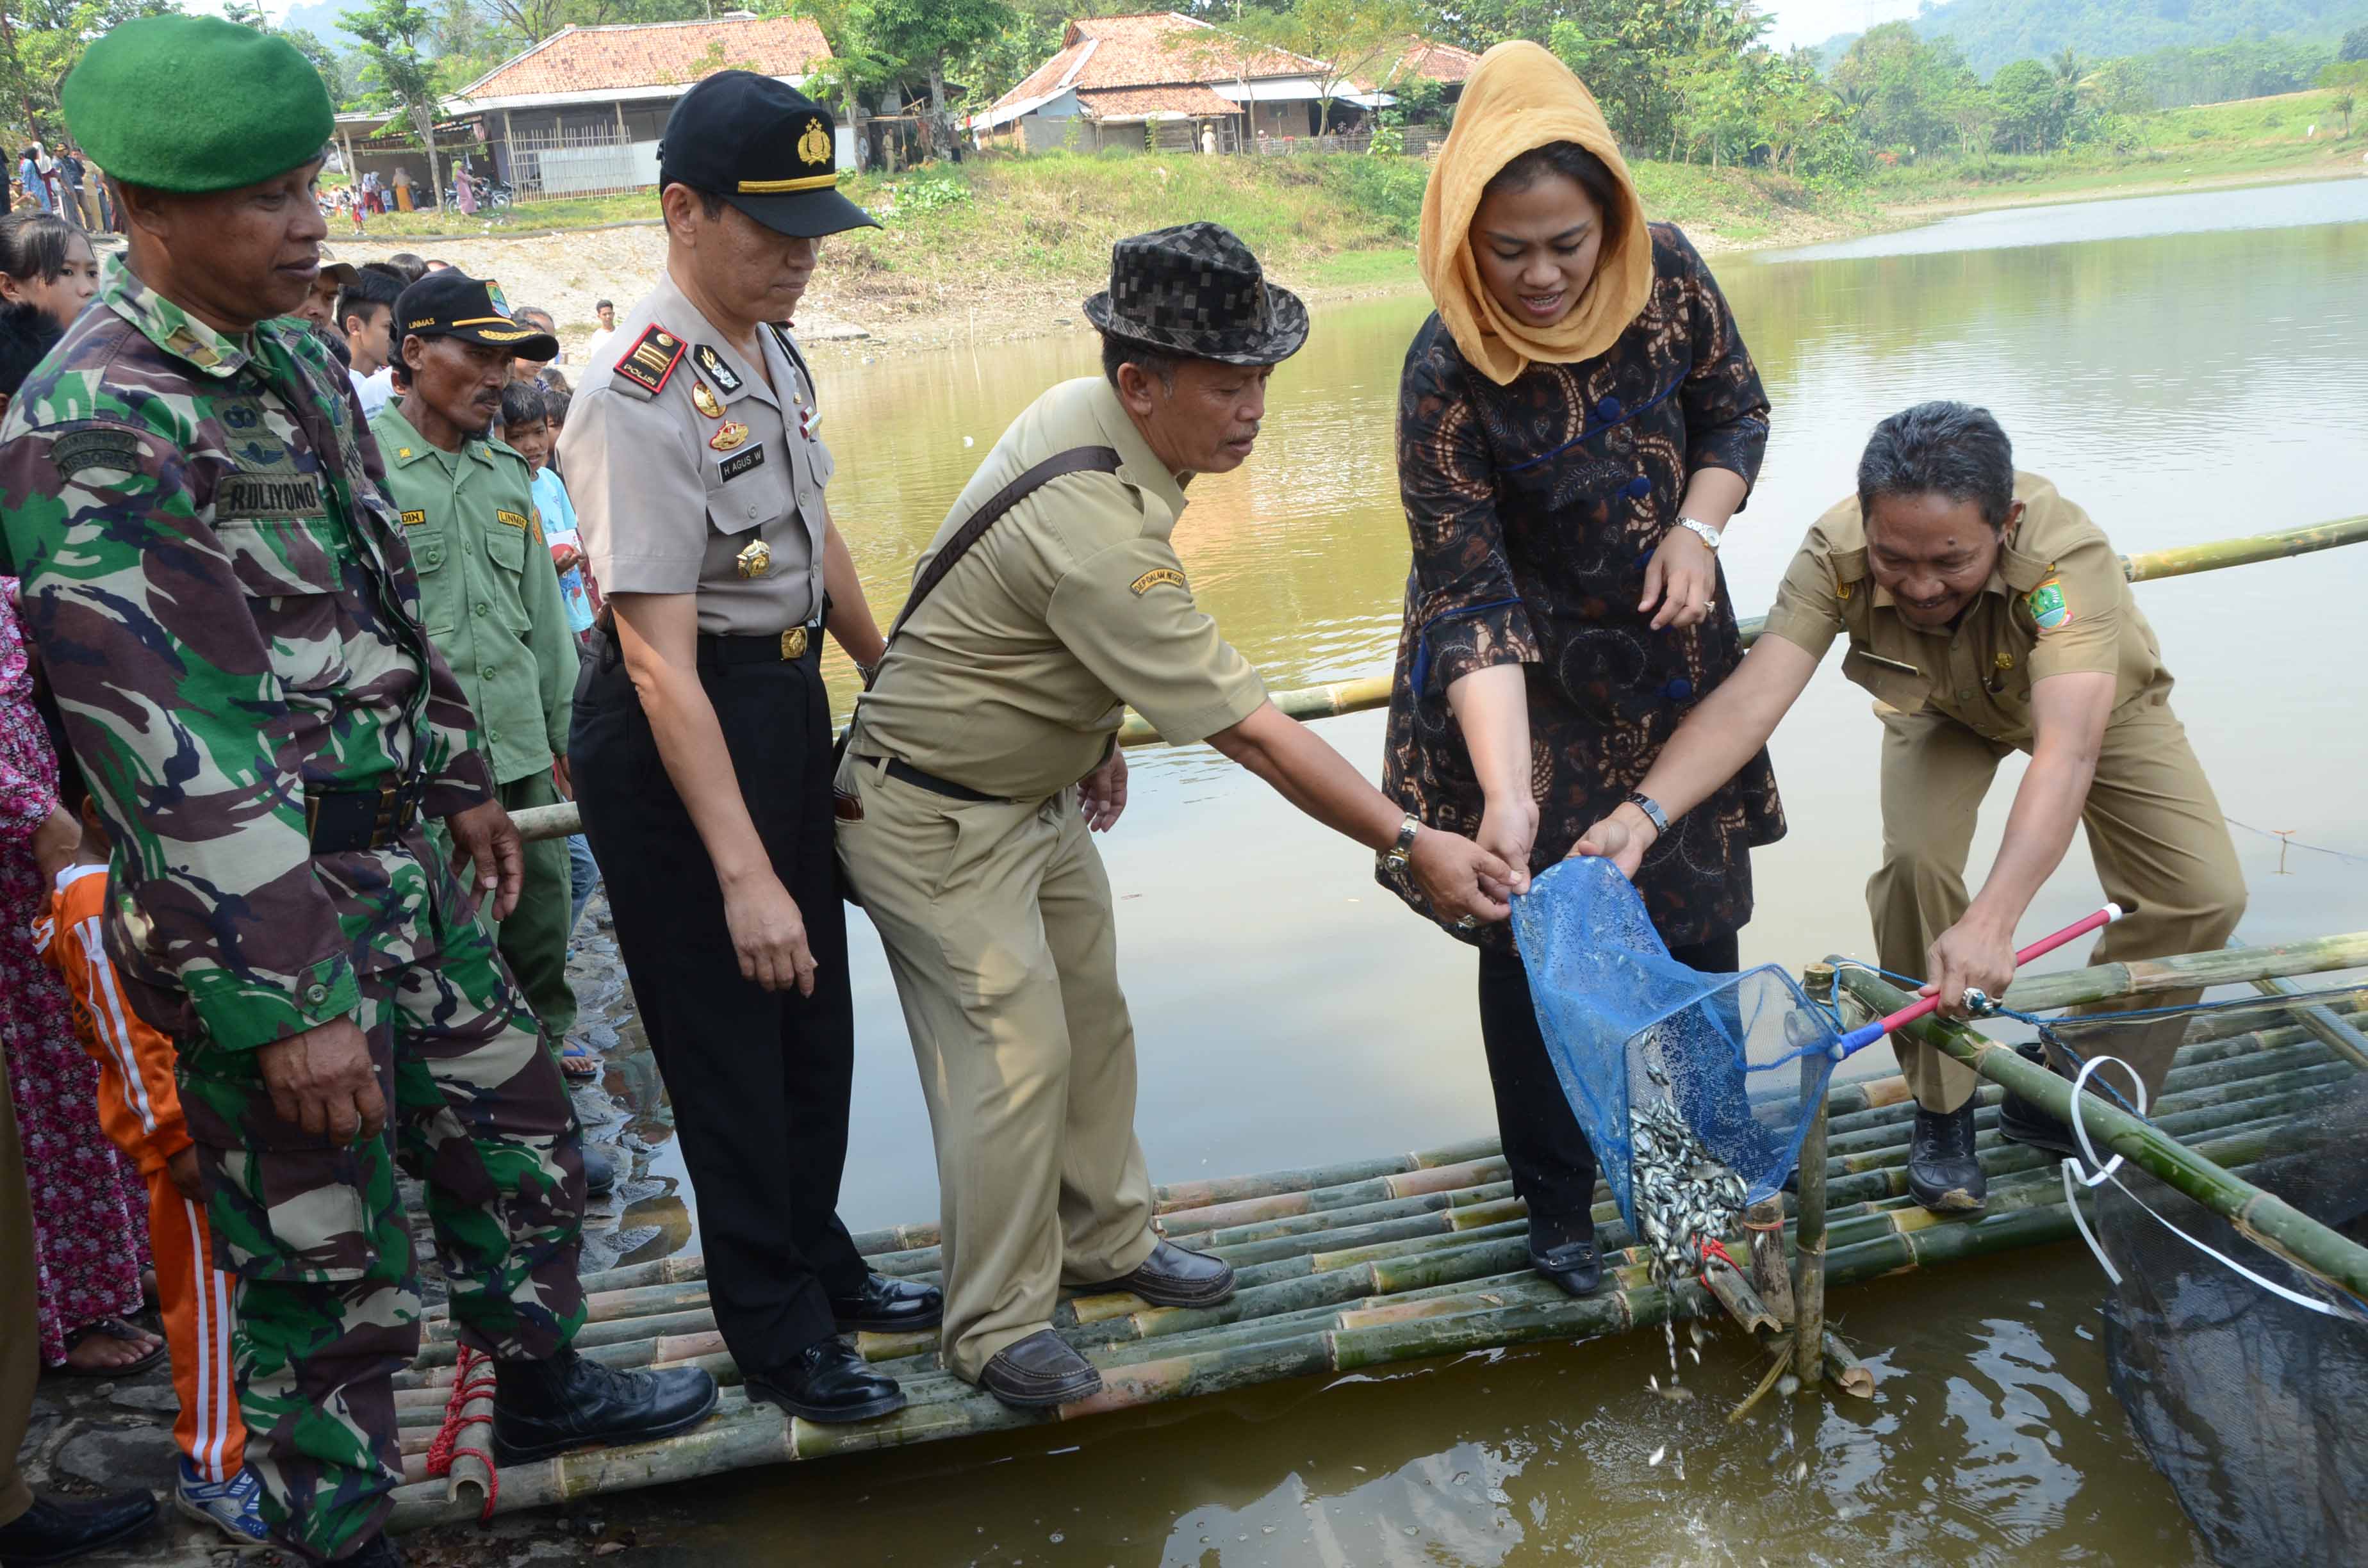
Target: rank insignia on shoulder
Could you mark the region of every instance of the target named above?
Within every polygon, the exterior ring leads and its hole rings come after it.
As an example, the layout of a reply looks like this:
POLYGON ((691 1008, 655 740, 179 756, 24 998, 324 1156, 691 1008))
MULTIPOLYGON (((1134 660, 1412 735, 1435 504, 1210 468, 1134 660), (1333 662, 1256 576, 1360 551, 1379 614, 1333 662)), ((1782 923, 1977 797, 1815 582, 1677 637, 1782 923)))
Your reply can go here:
POLYGON ((743 381, 717 350, 706 344, 700 344, 693 350, 693 361, 700 372, 721 388, 726 396, 734 395, 742 390, 743 381))
POLYGON ((1155 587, 1162 585, 1173 585, 1190 591, 1184 574, 1175 568, 1157 568, 1143 574, 1131 584, 1131 590, 1138 598, 1155 587))
POLYGON ((734 421, 725 421, 714 432, 708 443, 712 449, 720 451, 729 451, 736 449, 746 442, 750 433, 748 426, 734 421))
POLYGON ((2025 596, 2025 603, 2041 632, 2056 631, 2071 623, 2074 618, 2059 579, 2051 576, 2025 596))
POLYGON ((694 381, 692 387, 692 400, 695 406, 701 415, 712 419, 723 419, 724 412, 723 406, 713 392, 702 381, 694 381))
POLYGON ((644 396, 660 392, 687 351, 682 340, 654 324, 614 365, 615 371, 631 395, 644 396))

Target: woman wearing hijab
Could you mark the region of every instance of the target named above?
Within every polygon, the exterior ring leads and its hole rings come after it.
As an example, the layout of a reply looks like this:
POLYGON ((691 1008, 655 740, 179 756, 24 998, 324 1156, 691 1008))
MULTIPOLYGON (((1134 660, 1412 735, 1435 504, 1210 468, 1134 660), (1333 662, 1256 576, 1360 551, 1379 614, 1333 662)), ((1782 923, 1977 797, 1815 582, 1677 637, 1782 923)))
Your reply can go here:
MULTIPOLYGON (((1505 42, 1477 65, 1426 192, 1418 245, 1422 272, 1438 307, 1410 347, 1401 385, 1397 460, 1414 552, 1387 734, 1383 789, 1430 826, 1471 836, 1514 866, 1540 871, 1567 855, 1584 829, 1624 801, 1689 709, 1736 667, 1742 650, 1714 554, 1721 532, 1743 505, 1768 440, 1768 402, 1725 301, 1702 260, 1674 225, 1647 223, 1617 144, 1593 98, 1564 64, 1533 42, 1505 42)), ((1576 1296, 1600 1282, 1591 1215, 1596 1162, 1549 1060, 1508 926, 1446 927, 1479 949, 1479 1013, 1506 1155, 1530 1215, 1531 1266, 1576 1296)), ((1752 901, 1748 851, 1784 831, 1772 772, 1763 753, 1705 811, 1680 818, 1649 853, 1635 880, 1659 934, 1680 962, 1731 971, 1752 901)), ((1383 880, 1420 913, 1438 919, 1415 886, 1383 869, 1383 880)))

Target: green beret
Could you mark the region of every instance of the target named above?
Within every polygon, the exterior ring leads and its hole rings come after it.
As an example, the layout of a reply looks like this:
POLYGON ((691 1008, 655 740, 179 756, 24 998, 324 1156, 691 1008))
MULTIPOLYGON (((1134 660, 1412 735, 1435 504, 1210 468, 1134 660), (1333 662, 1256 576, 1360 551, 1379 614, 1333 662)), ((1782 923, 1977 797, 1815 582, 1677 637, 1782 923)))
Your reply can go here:
POLYGON ((312 63, 287 40, 215 17, 166 14, 119 24, 88 48, 60 90, 66 124, 92 162, 119 181, 174 192, 196 194, 240 188, 280 176, 321 156, 334 131, 334 106, 312 63))

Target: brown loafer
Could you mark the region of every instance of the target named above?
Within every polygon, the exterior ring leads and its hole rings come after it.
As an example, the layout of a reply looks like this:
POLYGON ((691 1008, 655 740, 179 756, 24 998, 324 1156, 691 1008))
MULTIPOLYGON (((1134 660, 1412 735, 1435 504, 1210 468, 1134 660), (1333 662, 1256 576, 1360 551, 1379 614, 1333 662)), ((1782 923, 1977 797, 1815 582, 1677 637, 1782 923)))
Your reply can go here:
POLYGON ((1097 1292, 1132 1292, 1153 1305, 1191 1308, 1212 1306, 1225 1301, 1235 1292, 1235 1271, 1229 1264, 1213 1256, 1182 1248, 1163 1238, 1157 1241, 1150 1256, 1126 1275, 1090 1288, 1097 1292))
POLYGON ((1048 1328, 1008 1345, 990 1359, 982 1371, 979 1384, 1007 1405, 1027 1410, 1053 1408, 1090 1395, 1103 1387, 1100 1373, 1078 1352, 1048 1328))

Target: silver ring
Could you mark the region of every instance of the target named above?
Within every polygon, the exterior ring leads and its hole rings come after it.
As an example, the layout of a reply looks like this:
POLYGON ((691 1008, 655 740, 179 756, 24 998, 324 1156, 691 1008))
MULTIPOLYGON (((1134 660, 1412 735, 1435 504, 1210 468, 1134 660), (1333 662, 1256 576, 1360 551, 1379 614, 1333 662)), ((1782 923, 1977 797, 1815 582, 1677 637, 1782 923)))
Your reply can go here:
POLYGON ((1707 612, 1714 609, 1717 601, 1714 597, 1707 597, 1703 604, 1703 609, 1707 612))
POLYGON ((1479 922, 1476 916, 1468 914, 1456 920, 1456 927, 1463 930, 1472 930, 1477 928, 1479 922))
POLYGON ((1985 991, 1978 987, 1967 987, 1964 992, 1962 1000, 1968 1014, 1974 1016, 1983 1016, 1992 1010, 1992 1005, 1985 991))

